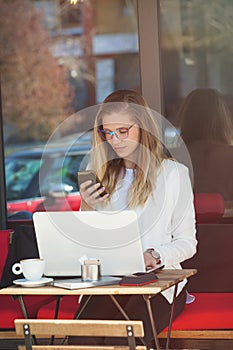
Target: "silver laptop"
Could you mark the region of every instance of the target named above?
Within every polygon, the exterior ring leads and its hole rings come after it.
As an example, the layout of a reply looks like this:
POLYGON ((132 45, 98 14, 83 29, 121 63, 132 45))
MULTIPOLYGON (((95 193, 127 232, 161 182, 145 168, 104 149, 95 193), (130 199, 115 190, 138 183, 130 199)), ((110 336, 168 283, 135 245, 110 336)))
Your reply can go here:
POLYGON ((114 275, 121 276, 141 271, 145 271, 142 247, 136 213, 132 211, 112 212, 83 211, 78 212, 38 212, 34 213, 33 218, 40 257, 46 260, 45 276, 58 277, 81 276, 81 266, 80 259, 86 258, 91 259, 93 258, 101 260, 101 275, 114 275))

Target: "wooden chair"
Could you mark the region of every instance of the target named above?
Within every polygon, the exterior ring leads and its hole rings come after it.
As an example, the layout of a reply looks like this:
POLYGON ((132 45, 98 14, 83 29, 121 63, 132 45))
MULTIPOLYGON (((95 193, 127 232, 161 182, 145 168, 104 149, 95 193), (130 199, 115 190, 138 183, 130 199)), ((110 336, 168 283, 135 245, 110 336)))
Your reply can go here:
POLYGON ((59 320, 15 319, 15 325, 16 333, 20 336, 24 336, 25 342, 25 347, 19 346, 19 349, 34 350, 42 350, 50 349, 59 350, 63 349, 82 350, 101 350, 99 349, 111 350, 115 349, 120 350, 146 350, 146 346, 135 346, 135 337, 143 337, 144 335, 143 325, 142 321, 106 320, 59 320), (86 336, 91 337, 95 336, 106 337, 122 337, 128 339, 128 346, 98 346, 64 345, 32 345, 33 341, 32 336, 39 338, 47 337, 48 335, 57 337, 76 336, 86 336))

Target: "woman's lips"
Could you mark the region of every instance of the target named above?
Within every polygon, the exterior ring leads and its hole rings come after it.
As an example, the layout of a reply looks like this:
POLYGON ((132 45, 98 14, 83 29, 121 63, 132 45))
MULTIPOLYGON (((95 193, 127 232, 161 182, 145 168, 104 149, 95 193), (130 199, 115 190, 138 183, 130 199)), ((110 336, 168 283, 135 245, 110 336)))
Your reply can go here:
POLYGON ((124 151, 126 148, 127 147, 124 146, 120 147, 114 147, 114 149, 117 153, 120 152, 124 151))

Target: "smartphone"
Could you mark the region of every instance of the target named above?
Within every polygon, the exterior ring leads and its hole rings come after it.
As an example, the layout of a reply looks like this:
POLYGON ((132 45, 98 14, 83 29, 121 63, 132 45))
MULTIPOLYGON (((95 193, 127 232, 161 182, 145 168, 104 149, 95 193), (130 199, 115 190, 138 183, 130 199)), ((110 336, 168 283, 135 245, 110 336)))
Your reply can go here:
MULTIPOLYGON (((104 186, 101 183, 101 182, 93 170, 87 170, 85 171, 80 171, 76 174, 78 174, 78 178, 79 186, 83 183, 89 180, 93 181, 92 182, 91 186, 92 185, 96 184, 94 183, 99 183, 101 184, 100 188, 104 186)), ((99 195, 102 197, 107 194, 107 193, 108 192, 104 191, 99 195)))

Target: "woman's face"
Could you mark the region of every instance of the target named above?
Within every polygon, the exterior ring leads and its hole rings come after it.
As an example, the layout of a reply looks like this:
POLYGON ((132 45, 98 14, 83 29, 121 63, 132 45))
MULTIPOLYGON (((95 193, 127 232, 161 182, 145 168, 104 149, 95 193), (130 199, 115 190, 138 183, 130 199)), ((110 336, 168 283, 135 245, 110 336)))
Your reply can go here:
POLYGON ((117 113, 113 113, 104 116, 102 120, 103 129, 111 133, 108 136, 109 139, 105 140, 108 142, 119 157, 124 159, 125 167, 131 167, 132 163, 136 161, 137 157, 137 149, 139 145, 140 137, 140 128, 132 117, 126 114, 121 115, 117 113), (127 135, 127 128, 131 128, 128 131, 128 138, 127 135), (116 132, 112 134, 111 132, 116 132))

